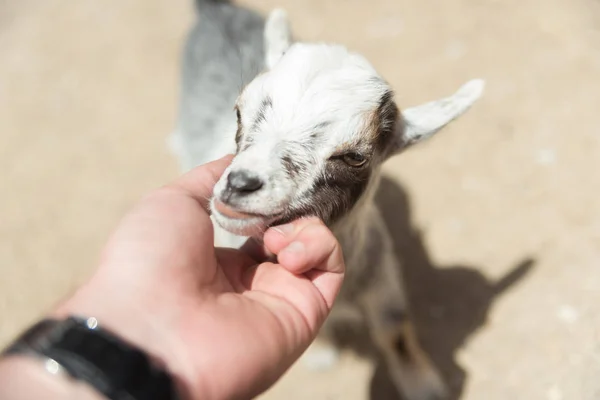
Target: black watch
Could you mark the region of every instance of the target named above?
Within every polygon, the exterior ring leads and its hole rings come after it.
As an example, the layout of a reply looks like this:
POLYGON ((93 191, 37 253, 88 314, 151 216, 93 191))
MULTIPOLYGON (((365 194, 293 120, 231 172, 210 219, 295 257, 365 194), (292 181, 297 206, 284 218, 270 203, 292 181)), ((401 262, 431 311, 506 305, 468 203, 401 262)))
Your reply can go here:
POLYGON ((86 382, 110 400, 179 400, 173 381, 168 372, 152 364, 148 356, 140 350, 131 346, 98 326, 98 321, 94 318, 84 318, 70 317, 63 320, 44 320, 36 324, 25 332, 11 345, 4 351, 4 355, 30 354, 47 358, 60 366, 73 378, 86 382))

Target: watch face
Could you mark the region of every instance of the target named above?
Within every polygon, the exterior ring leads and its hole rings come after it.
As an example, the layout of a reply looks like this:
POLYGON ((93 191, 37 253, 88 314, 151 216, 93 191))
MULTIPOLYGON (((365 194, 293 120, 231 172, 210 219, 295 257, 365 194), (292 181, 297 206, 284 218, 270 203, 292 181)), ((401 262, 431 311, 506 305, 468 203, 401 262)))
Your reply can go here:
POLYGON ((44 357, 55 363, 56 370, 62 369, 74 378, 86 382, 107 398, 113 400, 131 399, 136 400, 178 400, 170 374, 154 365, 145 353, 123 341, 113 334, 101 329, 96 318, 80 318, 72 317, 64 320, 46 320, 39 322, 23 333, 17 341, 6 350, 4 354, 33 354, 44 357))

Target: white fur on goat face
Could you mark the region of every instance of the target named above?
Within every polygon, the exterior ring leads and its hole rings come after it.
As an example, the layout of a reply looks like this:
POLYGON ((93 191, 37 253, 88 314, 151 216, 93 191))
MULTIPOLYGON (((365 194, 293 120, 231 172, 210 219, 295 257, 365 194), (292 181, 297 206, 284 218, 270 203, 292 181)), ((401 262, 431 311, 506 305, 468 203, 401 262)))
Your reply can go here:
POLYGON ((368 132, 371 115, 377 108, 383 95, 391 90, 377 75, 374 69, 361 57, 350 53, 341 46, 294 44, 274 68, 258 77, 245 88, 236 105, 240 117, 238 137, 238 152, 233 166, 255 172, 265 181, 266 189, 263 193, 258 193, 253 202, 259 204, 265 199, 277 213, 293 201, 293 196, 309 190, 322 173, 329 158, 342 148, 350 149, 362 140, 368 132))
POLYGON ((235 107, 238 114, 237 155, 215 187, 211 208, 217 223, 234 234, 249 236, 258 234, 271 224, 285 222, 302 216, 316 215, 330 225, 351 210, 368 188, 372 176, 387 157, 412 144, 432 135, 465 111, 479 96, 483 88, 483 81, 471 81, 450 97, 406 110, 401 115, 394 101, 391 89, 363 57, 336 45, 291 43, 291 34, 283 11, 274 11, 266 22, 265 37, 267 71, 256 78, 244 89, 235 107), (366 161, 358 166, 357 159, 366 161))
MULTIPOLYGON (((286 221, 307 214, 317 215, 327 223, 331 223, 355 204, 367 187, 371 174, 384 158, 386 148, 393 145, 392 130, 388 132, 389 138, 380 135, 376 125, 377 112, 384 104, 394 113, 391 90, 366 60, 340 46, 329 45, 294 44, 272 69, 258 77, 247 86, 238 100, 236 107, 239 113, 238 152, 226 175, 232 171, 244 171, 263 182, 260 189, 248 194, 226 198, 228 193, 227 178, 220 180, 215 189, 215 195, 229 206, 246 214, 259 214, 255 218, 231 219, 217 213, 217 221, 231 230, 246 235, 262 230, 269 223, 286 221), (366 160, 363 165, 348 165, 344 160, 344 155, 366 160)), ((395 124, 396 114, 391 114, 390 128, 395 124)))

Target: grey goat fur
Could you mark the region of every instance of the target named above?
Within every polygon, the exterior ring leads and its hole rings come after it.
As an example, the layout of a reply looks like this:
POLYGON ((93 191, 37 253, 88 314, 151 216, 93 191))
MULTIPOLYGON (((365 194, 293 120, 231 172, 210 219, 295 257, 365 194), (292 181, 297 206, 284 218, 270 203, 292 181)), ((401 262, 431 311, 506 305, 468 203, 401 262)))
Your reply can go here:
POLYGON ((171 138, 171 146, 177 152, 182 170, 188 170, 197 165, 203 164, 235 150, 235 144, 232 138, 236 128, 236 123, 233 105, 242 88, 264 69, 264 55, 263 36, 265 20, 262 16, 251 10, 231 4, 227 1, 195 0, 196 7, 202 15, 189 33, 186 41, 182 59, 182 68, 180 105, 176 133, 171 138), (229 135, 229 141, 222 136, 229 135), (221 144, 214 148, 217 143, 221 144))

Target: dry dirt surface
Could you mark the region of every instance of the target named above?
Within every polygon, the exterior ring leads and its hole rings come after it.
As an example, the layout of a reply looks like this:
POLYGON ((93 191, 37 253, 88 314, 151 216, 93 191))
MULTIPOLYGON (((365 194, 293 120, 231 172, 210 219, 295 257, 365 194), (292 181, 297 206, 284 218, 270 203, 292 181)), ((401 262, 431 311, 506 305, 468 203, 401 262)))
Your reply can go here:
MULTIPOLYGON (((463 81, 480 76, 488 81, 484 97, 471 111, 436 138, 388 162, 381 201, 387 211, 397 247, 408 260, 406 274, 422 340, 450 384, 456 399, 600 400, 600 250, 600 132, 598 114, 600 99, 600 3, 592 0, 358 0, 248 1, 242 2, 263 12, 277 6, 286 7, 300 39, 337 41, 367 56, 397 91, 400 105, 404 107, 452 93, 463 81)), ((119 217, 146 191, 177 175, 177 164, 166 148, 165 138, 173 126, 177 104, 179 59, 183 37, 195 17, 189 1, 111 0, 100 1, 0 0, 0 345, 8 340, 92 272, 101 245, 119 217)), ((348 351, 336 369, 316 373, 298 364, 262 399, 384 399, 387 383, 377 364, 348 351)))

